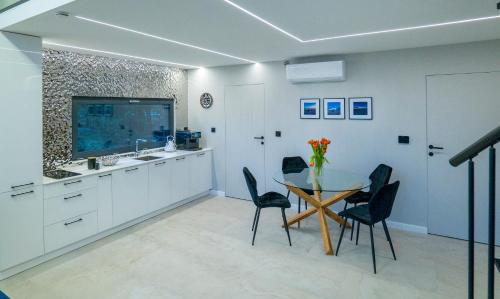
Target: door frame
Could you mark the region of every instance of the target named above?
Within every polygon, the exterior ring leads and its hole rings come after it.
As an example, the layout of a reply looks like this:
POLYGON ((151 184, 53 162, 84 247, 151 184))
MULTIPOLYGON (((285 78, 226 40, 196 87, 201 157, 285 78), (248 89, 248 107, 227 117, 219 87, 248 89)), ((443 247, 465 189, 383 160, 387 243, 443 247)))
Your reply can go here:
MULTIPOLYGON (((424 75, 425 79, 425 130, 426 128, 425 135, 426 143, 425 147, 426 155, 426 184, 425 182, 426 190, 427 211, 426 220, 427 230, 427 234, 432 235, 454 239, 461 240, 465 240, 463 239, 453 237, 434 234, 430 233, 429 221, 430 213, 430 205, 429 182, 429 158, 428 154, 429 138, 429 123, 428 121, 429 103, 428 77, 443 76, 466 75, 483 74, 500 73, 500 70, 490 70, 488 71, 476 71, 466 72, 444 73, 440 73, 428 74, 424 75)), ((481 242, 475 241, 475 243, 486 244, 481 242)))
MULTIPOLYGON (((227 134, 228 134, 227 114, 228 114, 226 102, 226 91, 227 87, 250 86, 262 85, 264 90, 264 113, 263 117, 264 127, 264 162, 264 176, 263 180, 264 184, 264 191, 267 192, 267 158, 267 141, 268 139, 266 127, 267 123, 267 105, 266 86, 264 82, 259 83, 248 83, 232 84, 228 84, 224 85, 224 127, 225 131, 224 138, 224 149, 226 154, 228 149, 228 144, 227 142, 228 138, 227 134)), ((228 157, 225 153, 224 165, 225 177, 225 192, 226 194, 228 183, 228 157)))

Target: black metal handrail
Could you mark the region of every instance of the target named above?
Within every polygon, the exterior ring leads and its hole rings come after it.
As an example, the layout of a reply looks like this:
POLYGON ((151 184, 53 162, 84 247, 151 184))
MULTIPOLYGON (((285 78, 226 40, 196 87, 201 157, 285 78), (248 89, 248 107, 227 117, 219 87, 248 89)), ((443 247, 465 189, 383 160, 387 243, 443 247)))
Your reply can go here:
POLYGON ((452 166, 456 167, 466 161, 475 157, 479 153, 490 146, 494 145, 500 141, 500 126, 499 126, 488 133, 466 148, 462 151, 451 158, 449 162, 452 166))
POLYGON ((488 291, 488 299, 494 299, 494 263, 500 264, 499 260, 495 258, 495 206, 496 196, 495 192, 496 176, 496 151, 494 145, 500 141, 500 126, 498 126, 456 155, 448 161, 452 166, 456 167, 467 161, 468 161, 468 246, 468 299, 474 299, 474 244, 475 240, 474 233, 474 212, 475 188, 474 179, 475 175, 474 170, 474 158, 485 149, 489 148, 489 188, 488 239, 488 279, 487 283, 488 291))

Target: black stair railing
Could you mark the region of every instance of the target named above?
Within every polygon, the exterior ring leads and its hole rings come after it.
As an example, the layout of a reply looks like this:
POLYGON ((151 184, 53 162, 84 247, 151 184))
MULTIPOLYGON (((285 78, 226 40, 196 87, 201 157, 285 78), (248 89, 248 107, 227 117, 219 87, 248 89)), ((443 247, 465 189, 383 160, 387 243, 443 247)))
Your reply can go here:
POLYGON ((495 248, 495 179, 496 155, 494 145, 500 141, 500 125, 462 151, 454 156, 449 161, 452 166, 456 167, 468 160, 468 204, 469 208, 468 215, 468 290, 468 299, 474 298, 474 206, 474 158, 485 149, 489 148, 489 201, 488 230, 488 280, 487 284, 488 290, 488 299, 494 299, 494 268, 496 263, 500 272, 500 260, 495 258, 494 254, 495 248))

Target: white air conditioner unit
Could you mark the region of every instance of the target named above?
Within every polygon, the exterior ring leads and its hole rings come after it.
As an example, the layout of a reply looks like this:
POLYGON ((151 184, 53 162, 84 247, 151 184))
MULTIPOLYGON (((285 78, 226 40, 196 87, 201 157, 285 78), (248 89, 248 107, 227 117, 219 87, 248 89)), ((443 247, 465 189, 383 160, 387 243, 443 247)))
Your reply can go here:
POLYGON ((324 82, 331 82, 342 81, 346 80, 345 63, 344 61, 328 61, 326 62, 305 63, 299 64, 290 64, 286 65, 286 74, 287 80, 294 84, 297 83, 324 82))

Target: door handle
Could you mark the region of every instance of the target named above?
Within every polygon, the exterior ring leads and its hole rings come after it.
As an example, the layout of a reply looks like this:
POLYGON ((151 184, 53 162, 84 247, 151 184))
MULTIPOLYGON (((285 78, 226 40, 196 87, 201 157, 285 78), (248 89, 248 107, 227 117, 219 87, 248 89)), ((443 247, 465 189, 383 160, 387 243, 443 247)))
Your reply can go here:
POLYGON ((443 150, 445 148, 441 147, 435 146, 431 144, 430 146, 429 144, 429 149, 443 150))
POLYGON ((259 136, 261 137, 256 136, 258 137, 254 137, 254 139, 263 140, 264 138, 264 136, 259 136))

